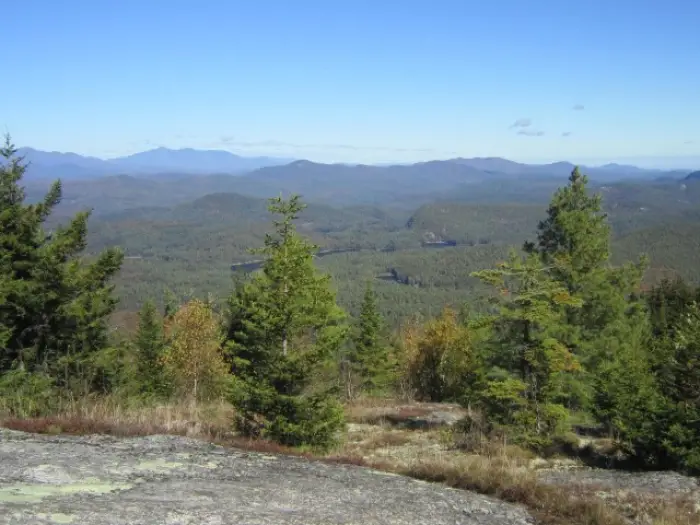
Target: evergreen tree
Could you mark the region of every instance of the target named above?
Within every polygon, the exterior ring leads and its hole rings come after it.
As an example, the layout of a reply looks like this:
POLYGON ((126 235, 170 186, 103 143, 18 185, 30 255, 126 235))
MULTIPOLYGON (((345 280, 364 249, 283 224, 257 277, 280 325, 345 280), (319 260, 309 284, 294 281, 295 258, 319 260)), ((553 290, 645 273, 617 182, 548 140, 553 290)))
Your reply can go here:
POLYGON ((629 446, 629 451, 649 466, 680 468, 696 473, 700 471, 700 399, 697 394, 700 390, 700 311, 695 300, 699 290, 695 290, 680 280, 662 282, 647 295, 653 329, 653 337, 650 349, 650 357, 643 375, 634 372, 641 366, 638 362, 632 363, 613 372, 617 382, 610 381, 611 385, 628 387, 622 400, 642 398, 638 406, 630 408, 620 403, 613 426, 621 441, 629 446))
POLYGON ((266 257, 262 269, 247 282, 239 285, 229 301, 228 351, 233 373, 237 379, 234 398, 240 418, 239 423, 242 430, 253 434, 258 433, 287 445, 310 445, 322 447, 330 445, 343 422, 341 409, 335 397, 325 389, 314 387, 313 379, 328 360, 337 355, 347 333, 342 310, 338 307, 327 275, 318 274, 313 260, 317 247, 303 239, 296 231, 294 223, 303 207, 297 195, 286 201, 280 198, 271 199, 269 210, 281 218, 274 220, 275 232, 266 234, 264 247, 257 251, 266 257))
POLYGON ((602 200, 600 195, 589 195, 587 190, 588 178, 575 167, 570 176, 568 185, 557 190, 554 195, 547 211, 547 218, 539 223, 538 230, 537 243, 526 242, 524 248, 527 253, 537 253, 545 265, 557 263, 552 270, 558 281, 564 283, 571 294, 577 293, 580 289, 582 280, 607 263, 610 255, 610 227, 602 210, 602 200))
POLYGON ((499 264, 497 268, 475 272, 474 276, 500 290, 502 296, 497 314, 475 322, 474 326, 488 326, 493 330, 492 349, 490 357, 490 376, 482 400, 487 419, 518 429, 522 438, 531 443, 541 443, 558 431, 568 415, 567 409, 559 404, 566 374, 577 372, 579 363, 559 337, 565 317, 561 306, 579 308, 582 302, 572 296, 565 287, 550 277, 547 270, 535 254, 522 259, 513 250, 508 261, 499 264))
POLYGON ((664 279, 647 293, 645 297, 649 310, 654 336, 660 338, 670 335, 678 323, 687 312, 689 307, 695 302, 700 300, 700 288, 696 289, 686 283, 682 278, 678 277, 674 280, 664 279))
POLYGON ((677 382, 676 374, 678 343, 678 328, 687 329, 686 320, 692 317, 696 303, 700 302, 700 288, 695 289, 678 277, 674 281, 664 280, 652 289, 645 297, 648 307, 651 321, 652 339, 650 345, 650 367, 657 381, 660 391, 665 395, 674 390, 677 382))
POLYGON ((391 364, 389 349, 383 336, 383 322, 377 306, 376 296, 371 284, 367 282, 358 320, 352 339, 352 345, 347 357, 352 377, 348 379, 349 386, 357 382, 362 391, 370 393, 378 393, 388 386, 391 379, 391 364))
POLYGON ((123 256, 119 250, 109 249, 90 259, 80 256, 86 244, 88 212, 77 213, 68 224, 46 234, 42 226, 61 198, 61 182, 56 180, 41 203, 25 204, 25 192, 19 184, 27 168, 8 137, 0 151, 4 162, 0 168, 0 294, 3 302, 0 311, 0 335, 4 341, 0 355, 0 372, 17 367, 31 372, 40 370, 54 374, 61 384, 66 385, 80 375, 86 359, 107 345, 107 318, 113 311, 117 301, 112 294, 113 288, 108 282, 120 268, 123 256))
POLYGON ((559 337, 574 353, 580 361, 586 373, 569 385, 562 400, 573 408, 589 408, 596 386, 603 388, 596 368, 615 359, 645 359, 644 339, 648 333, 648 325, 644 305, 634 295, 638 290, 646 265, 646 259, 615 268, 610 265, 610 227, 602 210, 601 196, 588 194, 588 179, 576 167, 571 174, 568 185, 556 191, 547 212, 547 218, 539 223, 537 243, 525 242, 525 252, 539 256, 552 278, 565 287, 569 294, 583 303, 580 307, 563 306, 565 317, 559 337))
POLYGON ((662 432, 657 431, 653 435, 657 444, 663 444, 666 448, 665 452, 673 463, 695 473, 700 473, 700 307, 694 302, 677 322, 673 337, 675 350, 671 363, 673 381, 662 384, 662 392, 665 397, 665 424, 662 432))
POLYGON ((137 378, 139 389, 143 394, 164 395, 167 391, 167 385, 163 370, 162 362, 165 348, 165 339, 163 329, 163 321, 157 310, 155 304, 152 300, 148 300, 143 305, 139 313, 139 322, 134 341, 137 357, 137 378))

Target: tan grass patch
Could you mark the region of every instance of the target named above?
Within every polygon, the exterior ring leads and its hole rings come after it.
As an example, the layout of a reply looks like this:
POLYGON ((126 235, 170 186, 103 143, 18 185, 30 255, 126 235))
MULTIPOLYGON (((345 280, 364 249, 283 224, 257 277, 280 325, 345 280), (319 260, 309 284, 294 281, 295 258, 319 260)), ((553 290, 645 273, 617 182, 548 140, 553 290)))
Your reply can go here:
POLYGON ((397 469, 398 473, 428 481, 444 483, 449 486, 485 494, 508 502, 525 505, 540 524, 553 525, 576 524, 585 525, 624 525, 625 521, 615 510, 607 506, 597 498, 580 498, 576 490, 565 490, 540 483, 532 471, 514 466, 504 457, 490 459, 482 457, 475 456, 459 461, 451 461, 438 460, 422 461, 397 469))
POLYGON ((700 525, 700 507, 697 500, 687 494, 665 494, 659 495, 651 493, 623 491, 609 495, 607 500, 635 523, 649 523, 653 525, 700 525))
POLYGON ((412 442, 412 437, 410 433, 405 431, 394 431, 389 430, 372 433, 357 446, 363 451, 370 452, 380 448, 401 447, 406 445, 412 442))
POLYGON ((0 419, 0 426, 16 430, 38 433, 47 433, 49 429, 53 433, 80 434, 106 434, 118 436, 141 436, 159 434, 166 434, 195 437, 206 439, 218 439, 233 435, 231 423, 233 416, 233 410, 230 404, 223 402, 200 404, 189 402, 170 403, 149 406, 137 405, 126 405, 114 399, 105 398, 100 400, 66 403, 56 415, 31 419, 10 418, 0 419))

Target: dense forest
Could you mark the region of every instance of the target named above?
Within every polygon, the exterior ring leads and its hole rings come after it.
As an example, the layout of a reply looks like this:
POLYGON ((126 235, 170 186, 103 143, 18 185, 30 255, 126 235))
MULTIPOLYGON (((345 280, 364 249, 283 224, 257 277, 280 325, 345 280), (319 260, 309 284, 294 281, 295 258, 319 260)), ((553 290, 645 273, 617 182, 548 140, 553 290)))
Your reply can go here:
MULTIPOLYGON (((55 182, 43 197, 29 202, 21 184, 26 167, 7 138, 0 175, 0 348, 0 393, 3 411, 20 416, 49 413, 63 397, 112 396, 148 403, 177 397, 196 401, 223 397, 236 409, 232 424, 245 435, 270 439, 286 445, 328 448, 341 438, 345 422, 341 402, 363 396, 398 396, 463 404, 473 414, 462 423, 471 432, 495 437, 504 435, 524 447, 541 450, 569 433, 575 420, 587 419, 612 438, 641 465, 700 471, 700 402, 700 312, 695 263, 699 246, 692 205, 673 207, 667 214, 653 204, 640 206, 639 190, 613 197, 617 190, 592 191, 587 177, 576 168, 545 204, 484 204, 436 202, 407 215, 405 209, 337 208, 303 203, 298 195, 265 201, 229 194, 212 195, 170 208, 145 208, 92 218, 89 212, 52 213, 62 204, 62 182, 55 182), (113 323, 122 303, 139 309, 132 331, 113 323), (259 260, 257 269, 233 272, 232 263, 259 260), (322 256, 321 249, 343 251, 322 256)), ((646 189, 656 200, 665 191, 651 185, 646 189)))
MULTIPOLYGON (((298 229, 325 253, 316 262, 331 275, 342 306, 353 314, 357 314, 366 278, 373 279, 383 312, 391 326, 413 313, 428 317, 446 304, 458 305, 466 301, 480 303, 481 285, 470 273, 493 265, 504 257, 510 247, 518 246, 535 235, 539 220, 546 213, 547 202, 555 188, 549 180, 546 201, 541 187, 530 188, 515 181, 511 184, 521 192, 501 192, 500 182, 471 194, 467 198, 428 202, 414 209, 391 206, 348 206, 336 208, 312 200, 297 223, 298 229)), ((121 271, 116 278, 120 319, 133 317, 146 299, 155 299, 160 307, 167 289, 181 297, 194 292, 203 297, 210 293, 223 301, 233 275, 245 272, 245 268, 231 266, 257 259, 248 249, 262 244, 266 232, 272 227, 265 200, 233 193, 214 193, 172 206, 128 208, 129 204, 121 201, 119 211, 95 212, 88 235, 87 254, 96 254, 107 247, 120 246, 126 255, 121 271)), ((612 262, 618 264, 645 252, 650 257, 650 266, 644 277, 645 288, 659 283, 661 279, 681 277, 690 283, 700 284, 695 261, 700 255, 697 230, 700 226, 700 181, 682 182, 661 182, 591 184, 591 190, 601 194, 611 227, 612 262)), ((51 225, 60 223, 75 206, 59 209, 51 225)), ((138 201, 147 202, 148 197, 137 192, 138 201)), ((86 195, 103 202, 90 191, 86 195)))

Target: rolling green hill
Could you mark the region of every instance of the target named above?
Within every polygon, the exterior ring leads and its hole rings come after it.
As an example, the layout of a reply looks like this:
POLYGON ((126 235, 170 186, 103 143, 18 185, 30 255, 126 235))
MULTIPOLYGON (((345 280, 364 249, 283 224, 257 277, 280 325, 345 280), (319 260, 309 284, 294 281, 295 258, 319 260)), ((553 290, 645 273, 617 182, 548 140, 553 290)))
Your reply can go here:
MULTIPOLYGON (((351 250, 318 258, 318 265, 331 273, 343 306, 354 312, 366 279, 375 281, 384 314, 393 322, 416 313, 432 314, 446 304, 474 303, 484 290, 469 274, 503 259, 509 246, 521 247, 524 240, 534 238, 538 222, 545 216, 547 203, 556 187, 565 182, 550 178, 523 180, 514 177, 507 184, 500 178, 466 184, 471 190, 450 200, 437 200, 428 192, 418 200, 426 201, 407 211, 405 199, 402 206, 378 206, 366 204, 338 207, 312 200, 298 221, 298 229, 325 250, 351 250), (452 241, 456 247, 440 247, 433 241, 452 241)), ((90 221, 88 252, 92 253, 107 246, 122 245, 127 257, 117 283, 123 310, 134 310, 148 297, 160 298, 167 287, 182 295, 190 291, 223 297, 231 290, 232 264, 256 260, 248 249, 260 246, 270 225, 266 199, 221 191, 205 193, 189 200, 186 195, 228 185, 247 177, 212 176, 161 180, 117 177, 85 182, 85 188, 68 191, 63 210, 68 213, 85 207, 92 198, 101 209, 90 221)), ((614 231, 614 261, 636 259, 640 253, 649 253, 652 266, 646 280, 649 284, 665 276, 680 275, 694 282, 700 282, 696 261, 700 260, 700 180, 674 180, 614 183, 599 186, 614 231)), ((309 184, 320 182, 312 177, 309 184)))
POLYGON ((460 244, 468 245, 498 243, 514 244, 518 245, 535 234, 538 222, 545 213, 545 207, 540 205, 514 204, 503 204, 481 205, 447 202, 425 205, 418 209, 412 216, 408 223, 408 227, 426 240, 453 240, 460 244))

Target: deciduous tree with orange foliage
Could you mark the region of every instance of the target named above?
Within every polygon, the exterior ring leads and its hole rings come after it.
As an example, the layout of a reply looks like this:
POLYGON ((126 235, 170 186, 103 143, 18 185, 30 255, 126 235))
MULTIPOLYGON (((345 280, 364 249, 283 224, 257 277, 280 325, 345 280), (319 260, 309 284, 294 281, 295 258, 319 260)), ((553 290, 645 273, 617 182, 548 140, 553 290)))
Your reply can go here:
POLYGON ((411 325, 403 332, 403 376, 408 380, 408 386, 417 399, 436 402, 459 398, 468 394, 474 385, 478 362, 472 343, 472 339, 468 330, 459 320, 456 311, 446 307, 437 318, 431 319, 423 325, 411 325))

